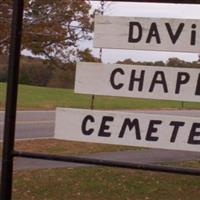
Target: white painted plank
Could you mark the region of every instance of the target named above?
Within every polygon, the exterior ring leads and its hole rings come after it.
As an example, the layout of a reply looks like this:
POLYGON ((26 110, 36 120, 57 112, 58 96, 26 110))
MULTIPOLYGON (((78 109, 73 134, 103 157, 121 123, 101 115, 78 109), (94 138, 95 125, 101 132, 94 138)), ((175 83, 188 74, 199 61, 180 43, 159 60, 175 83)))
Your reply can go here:
POLYGON ((200 20, 194 19, 181 19, 159 18, 150 18, 128 17, 99 16, 96 16, 95 21, 95 29, 94 46, 98 47, 114 49, 146 50, 155 51, 187 52, 200 53, 200 20), (141 38, 139 39, 140 34, 141 38), (133 32, 131 35, 131 31, 133 32))
POLYGON ((200 102, 200 69, 183 68, 163 67, 142 66, 118 64, 110 65, 112 64, 90 63, 83 63, 77 63, 75 86, 75 92, 79 93, 101 95, 143 98, 153 99, 176 100, 185 101, 200 102))
POLYGON ((156 148, 177 150, 196 151, 200 152, 200 123, 198 118, 176 116, 164 115, 158 115, 137 113, 133 113, 110 111, 97 111, 78 109, 57 108, 56 115, 55 138, 58 139, 74 141, 98 143, 134 146, 156 148))

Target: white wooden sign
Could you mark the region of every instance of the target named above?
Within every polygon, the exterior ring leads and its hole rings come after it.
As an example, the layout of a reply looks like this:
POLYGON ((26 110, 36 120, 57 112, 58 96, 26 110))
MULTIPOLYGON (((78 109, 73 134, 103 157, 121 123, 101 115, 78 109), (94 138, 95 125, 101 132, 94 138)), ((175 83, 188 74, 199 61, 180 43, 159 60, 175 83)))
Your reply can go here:
POLYGON ((159 51, 188 52, 200 53, 200 20, 190 19, 181 19, 159 18, 149 18, 127 17, 96 16, 95 21, 94 46, 97 47, 120 49, 145 50, 159 51))
POLYGON ((161 67, 144 66, 116 64, 114 65, 109 64, 91 63, 78 63, 76 71, 75 92, 80 93, 86 94, 105 95, 113 96, 134 97, 140 98, 159 99, 172 100, 189 101, 200 102, 200 69, 183 68, 161 67))
POLYGON ((178 116, 145 114, 139 113, 135 113, 107 111, 98 111, 75 109, 57 108, 56 115, 55 138, 64 140, 88 142, 99 143, 123 145, 144 147, 168 149, 194 151, 200 151, 200 123, 198 118, 194 118, 178 116))

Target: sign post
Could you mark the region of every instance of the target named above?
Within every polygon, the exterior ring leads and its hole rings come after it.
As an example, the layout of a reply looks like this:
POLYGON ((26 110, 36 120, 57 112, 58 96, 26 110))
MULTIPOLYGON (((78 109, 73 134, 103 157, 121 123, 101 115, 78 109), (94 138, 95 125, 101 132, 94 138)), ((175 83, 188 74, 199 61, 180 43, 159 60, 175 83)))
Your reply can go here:
POLYGON ((18 78, 19 70, 20 52, 21 42, 22 26, 23 14, 24 0, 13 0, 13 11, 12 28, 10 48, 9 63, 8 73, 7 92, 6 104, 5 123, 4 127, 3 148, 2 166, 1 173, 1 187, 0 200, 10 200, 12 197, 13 162, 14 154, 13 156, 14 148, 15 131, 16 115, 16 108, 18 88, 18 78))

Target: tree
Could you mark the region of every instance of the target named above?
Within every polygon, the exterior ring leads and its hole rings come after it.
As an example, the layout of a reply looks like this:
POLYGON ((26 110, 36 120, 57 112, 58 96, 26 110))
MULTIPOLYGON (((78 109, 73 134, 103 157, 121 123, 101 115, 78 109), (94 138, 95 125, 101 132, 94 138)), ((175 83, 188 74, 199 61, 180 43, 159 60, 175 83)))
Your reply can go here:
POLYGON ((4 54, 8 51, 9 37, 10 27, 12 11, 11 8, 11 1, 9 0, 0 0, 0 28, 1 32, 0 37, 0 55, 4 54))
POLYGON ((77 59, 82 62, 100 62, 100 58, 95 57, 92 53, 90 49, 86 48, 88 49, 82 50, 84 51, 79 51, 78 58, 77 59))
POLYGON ((156 66, 165 66, 165 63, 162 61, 155 61, 154 64, 156 66))
POLYGON ((121 61, 117 61, 117 64, 128 64, 132 65, 136 63, 130 58, 126 59, 125 59, 121 61))
MULTIPOLYGON (((57 65, 57 60, 61 60, 66 63, 74 59, 78 53, 78 42, 83 39, 90 39, 90 34, 92 30, 93 25, 90 12, 91 6, 90 2, 87 0, 44 0, 40 1, 36 0, 25 0, 25 8, 24 15, 23 32, 22 49, 30 50, 32 54, 42 56, 49 59, 57 65)), ((9 24, 11 16, 12 7, 11 0, 0 0, 0 27, 1 31, 0 38, 0 54, 5 53, 8 51, 9 40, 8 36, 9 28, 9 24)))
POLYGON ((7 79, 7 56, 1 55, 0 56, 0 82, 5 82, 7 79))
POLYGON ((166 65, 168 66, 175 67, 183 67, 184 61, 178 58, 174 57, 173 58, 169 58, 167 61, 166 65))

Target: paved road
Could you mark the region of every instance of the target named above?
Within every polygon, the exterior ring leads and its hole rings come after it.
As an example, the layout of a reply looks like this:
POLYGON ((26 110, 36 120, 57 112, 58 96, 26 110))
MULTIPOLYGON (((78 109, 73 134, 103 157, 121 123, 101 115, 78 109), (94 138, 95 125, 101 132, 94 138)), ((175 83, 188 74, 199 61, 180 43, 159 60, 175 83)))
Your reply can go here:
MULTIPOLYGON (((17 115, 16 137, 17 139, 36 138, 40 138, 53 137, 54 131, 55 111, 19 111, 18 110, 17 115)), ((200 117, 200 111, 198 110, 148 110, 142 111, 136 110, 135 112, 149 113, 162 114, 178 115, 183 116, 187 116, 200 117)), ((0 139, 2 139, 3 131, 4 116, 4 112, 0 112, 0 139)), ((125 111, 128 112, 132 112, 134 111, 125 111)))
MULTIPOLYGON (((98 153, 86 155, 82 156, 85 157, 93 158, 97 159, 108 160, 136 163, 155 164, 168 163, 177 161, 196 160, 200 160, 200 153, 194 152, 176 151, 156 149, 148 149, 150 150, 132 151, 108 152, 98 153)), ((14 166, 15 170, 31 169, 46 168, 62 168, 67 167, 71 168, 78 167, 88 167, 89 165, 80 164, 74 163, 59 162, 42 160, 37 160, 22 158, 15 158, 15 161, 14 166)))
MULTIPOLYGON (((53 137, 54 130, 55 112, 53 111, 20 111, 18 112, 17 113, 16 133, 16 137, 17 139, 36 138, 40 138, 53 137)), ((0 139, 2 139, 3 133, 4 116, 4 112, 0 112, 0 139)))

